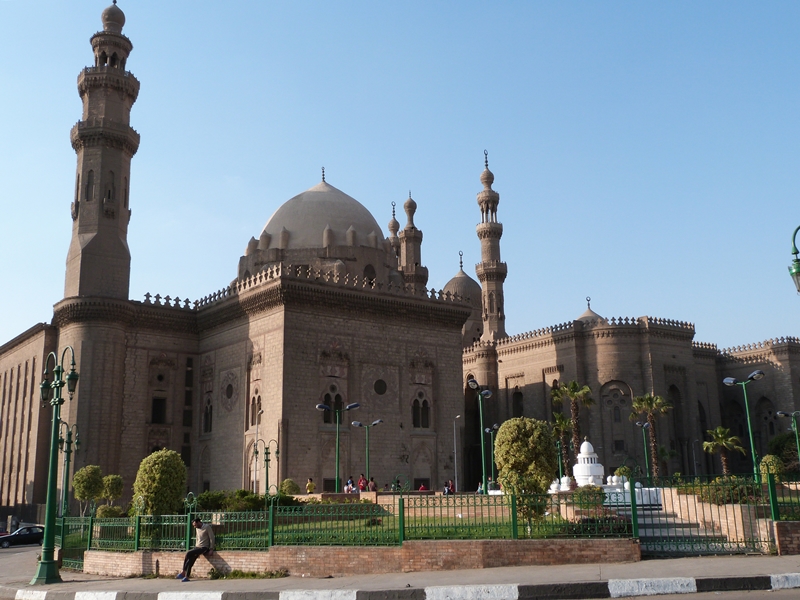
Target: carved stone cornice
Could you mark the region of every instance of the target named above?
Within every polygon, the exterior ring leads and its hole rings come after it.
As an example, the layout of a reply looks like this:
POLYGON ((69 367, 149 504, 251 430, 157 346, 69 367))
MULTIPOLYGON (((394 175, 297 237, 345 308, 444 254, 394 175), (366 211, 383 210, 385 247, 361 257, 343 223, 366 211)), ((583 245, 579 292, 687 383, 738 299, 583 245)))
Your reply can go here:
POLYGON ((197 334, 196 314, 190 311, 170 307, 146 305, 140 302, 100 298, 72 297, 63 300, 54 306, 53 325, 62 328, 70 324, 94 322, 114 324, 127 328, 197 334))
POLYGON ((138 97, 140 86, 138 79, 129 72, 115 67, 105 66, 100 67, 90 67, 84 68, 78 76, 77 83, 79 93, 82 98, 90 91, 94 89, 108 89, 122 93, 129 97, 131 103, 135 102, 138 97))
POLYGON ((501 223, 491 222, 484 222, 486 223, 481 223, 476 226, 476 231, 477 235, 480 240, 489 239, 501 239, 503 232, 503 226, 501 223))
POLYGON ((138 149, 140 138, 139 134, 132 128, 126 125, 105 119, 101 118, 78 122, 71 130, 70 137, 73 149, 77 152, 84 148, 101 146, 121 150, 131 157, 135 154, 138 149))
POLYGON ((198 311, 198 327, 202 332, 235 320, 254 316, 281 306, 296 308, 314 308, 350 315, 372 315, 388 321, 409 320, 419 323, 427 323, 460 329, 473 310, 469 305, 450 302, 444 303, 422 298, 377 293, 373 290, 359 290, 309 281, 277 279, 272 283, 245 291, 198 311))
POLYGON ((123 34, 107 31, 101 31, 94 34, 90 39, 93 49, 95 49, 100 46, 115 47, 124 50, 125 54, 129 55, 133 48, 133 44, 129 38, 123 34))

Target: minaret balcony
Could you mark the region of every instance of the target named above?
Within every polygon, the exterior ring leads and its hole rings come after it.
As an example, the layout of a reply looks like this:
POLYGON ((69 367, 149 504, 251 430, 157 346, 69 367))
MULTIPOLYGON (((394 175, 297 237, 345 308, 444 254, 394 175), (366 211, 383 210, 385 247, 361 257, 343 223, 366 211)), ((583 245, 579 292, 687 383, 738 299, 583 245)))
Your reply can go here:
POLYGON ((140 87, 140 83, 132 73, 116 67, 104 66, 98 67, 87 67, 82 70, 78 77, 78 89, 81 96, 94 89, 108 88, 125 93, 134 103, 137 99, 140 87))
POLYGON ((71 130, 70 135, 71 142, 75 152, 84 147, 101 146, 106 146, 126 151, 132 157, 138 149, 141 135, 128 125, 107 119, 97 118, 76 123, 71 130))
POLYGON ((477 235, 481 240, 486 239, 495 239, 499 240, 502 236, 503 232, 503 224, 496 222, 482 222, 476 226, 477 235))

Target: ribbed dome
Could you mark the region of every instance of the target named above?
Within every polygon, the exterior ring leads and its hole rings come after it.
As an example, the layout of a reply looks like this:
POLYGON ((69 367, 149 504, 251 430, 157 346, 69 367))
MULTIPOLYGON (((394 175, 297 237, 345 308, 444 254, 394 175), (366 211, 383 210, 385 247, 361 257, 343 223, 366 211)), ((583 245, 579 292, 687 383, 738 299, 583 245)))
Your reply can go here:
POLYGON ((374 234, 378 247, 382 245, 384 238, 381 228, 370 212, 360 202, 324 181, 285 202, 269 219, 262 232, 272 235, 273 247, 279 238, 283 228, 288 232, 288 244, 285 249, 323 248, 323 237, 332 236, 331 245, 343 246, 348 244, 348 230, 353 229, 349 236, 355 235, 355 246, 371 246, 369 239, 370 234, 374 234))
POLYGON ((601 315, 598 314, 589 308, 578 317, 577 320, 585 322, 589 322, 602 319, 601 315))
POLYGON ((126 20, 123 12, 116 4, 116 0, 114 0, 114 4, 106 8, 101 15, 104 31, 116 33, 121 33, 126 20))
POLYGON ((443 291, 455 294, 469 301, 471 305, 480 308, 481 302, 482 289, 479 283, 474 280, 461 269, 445 286, 443 291))

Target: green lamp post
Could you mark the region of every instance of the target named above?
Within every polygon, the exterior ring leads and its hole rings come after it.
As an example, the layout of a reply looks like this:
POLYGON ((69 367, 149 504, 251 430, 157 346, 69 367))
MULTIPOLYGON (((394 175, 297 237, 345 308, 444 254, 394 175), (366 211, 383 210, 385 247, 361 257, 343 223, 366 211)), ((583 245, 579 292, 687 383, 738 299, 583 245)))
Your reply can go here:
POLYGON ((561 449, 562 447, 561 440, 556 440, 557 456, 558 460, 559 478, 559 483, 563 476, 562 452, 561 449))
POLYGON ((479 419, 481 450, 482 484, 483 493, 487 494, 487 479, 485 455, 485 441, 483 433, 484 428, 483 421, 483 400, 491 397, 493 393, 489 390, 480 390, 481 387, 476 380, 471 378, 466 381, 469 388, 476 392, 479 409, 479 419))
POLYGON ((648 448, 646 432, 650 427, 650 424, 647 422, 638 421, 634 424, 642 429, 642 433, 644 450, 644 454, 645 470, 649 481, 651 476, 650 472, 648 456, 648 448))
POLYGON ((40 386, 41 401, 43 405, 50 404, 53 414, 52 421, 45 519, 45 527, 41 557, 34 577, 31 581, 31 585, 53 584, 61 582, 58 565, 54 558, 56 513, 57 509, 57 481, 58 441, 60 426, 60 409, 63 402, 62 389, 65 385, 71 401, 77 386, 79 375, 75 368, 75 354, 72 346, 67 346, 62 352, 60 365, 56 353, 50 352, 44 362, 45 368, 40 386), (68 350, 71 355, 70 369, 64 378, 63 363, 68 350), (49 369, 51 358, 54 365, 52 382, 48 378, 50 374, 49 369))
POLYGON ((800 411, 795 411, 791 413, 784 411, 778 411, 777 414, 782 417, 790 417, 792 420, 792 430, 795 435, 796 443, 798 454, 798 459, 800 462, 800 433, 798 430, 797 418, 800 416, 800 411))
POLYGON ((254 443, 254 461, 257 466, 258 462, 258 456, 259 452, 258 447, 260 442, 264 449, 264 457, 266 485, 265 495, 270 495, 271 488, 269 481, 270 447, 274 442, 275 446, 275 450, 274 450, 276 461, 279 457, 279 451, 278 442, 274 439, 265 442, 263 439, 256 439, 254 443))
POLYGON ((761 370, 756 370, 750 374, 745 381, 740 381, 732 377, 726 377, 722 382, 727 386, 732 386, 737 385, 741 386, 743 392, 745 408, 746 413, 752 461, 754 477, 756 482, 760 482, 760 476, 755 448, 747 394, 747 385, 753 381, 757 381, 763 378, 766 374, 761 370))
POLYGON ((370 447, 369 442, 369 433, 371 428, 379 424, 383 423, 382 419, 377 419, 370 424, 366 425, 358 421, 354 421, 350 424, 355 427, 364 428, 366 432, 366 476, 368 482, 370 479, 370 468, 369 451, 370 447))
POLYGON ((68 488, 69 482, 69 474, 72 450, 73 436, 74 431, 74 437, 75 453, 80 448, 80 441, 77 423, 71 426, 64 420, 60 421, 58 444, 59 448, 63 453, 64 457, 61 492, 62 492, 61 517, 69 516, 69 492, 68 488), (60 432, 62 427, 66 427, 66 436, 62 437, 60 432))
POLYGON ((332 408, 326 404, 316 404, 316 410, 334 412, 336 427, 336 440, 335 463, 335 467, 336 471, 335 476, 335 492, 340 494, 340 450, 339 445, 341 416, 344 411, 349 411, 360 407, 360 403, 352 403, 340 409, 336 409, 332 408))
POLYGON ((794 231, 792 238, 792 253, 794 257, 790 266, 789 267, 789 272, 795 284, 798 294, 800 294, 800 259, 798 259, 798 254, 799 252, 796 243, 796 237, 800 229, 799 225, 794 231))
POLYGON ((494 458, 494 438, 495 434, 499 428, 499 424, 495 423, 491 428, 485 428, 485 433, 490 435, 490 454, 492 479, 492 483, 496 485, 496 478, 494 458))

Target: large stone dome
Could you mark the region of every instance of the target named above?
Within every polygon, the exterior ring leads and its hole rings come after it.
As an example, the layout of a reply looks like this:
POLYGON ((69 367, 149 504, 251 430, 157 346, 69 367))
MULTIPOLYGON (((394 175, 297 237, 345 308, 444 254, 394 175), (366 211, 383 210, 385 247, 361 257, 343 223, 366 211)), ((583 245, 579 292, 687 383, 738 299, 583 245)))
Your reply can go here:
POLYGON ((274 246, 284 229, 288 232, 288 244, 283 249, 324 248, 323 238, 329 239, 333 235, 330 245, 337 246, 348 245, 348 229, 355 235, 354 246, 371 246, 369 236, 375 236, 378 244, 382 244, 384 237, 380 227, 374 217, 360 202, 324 181, 288 200, 270 217, 262 232, 271 235, 274 246), (326 235, 326 229, 331 229, 326 235))
POLYGON ((468 301, 472 306, 479 307, 481 306, 482 289, 479 283, 464 272, 462 268, 445 286, 443 291, 455 294, 468 301))

